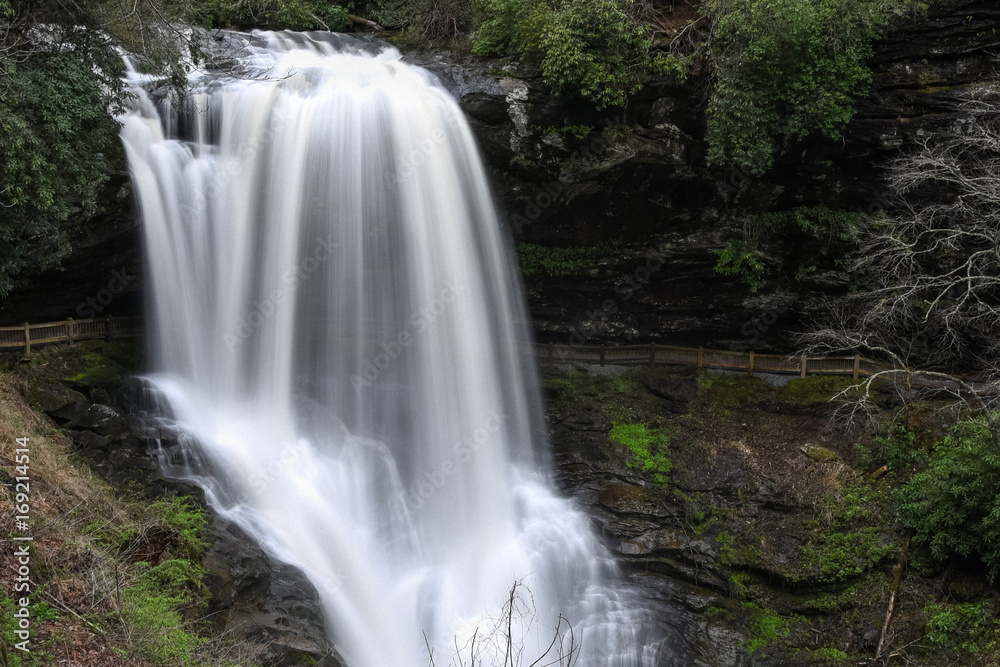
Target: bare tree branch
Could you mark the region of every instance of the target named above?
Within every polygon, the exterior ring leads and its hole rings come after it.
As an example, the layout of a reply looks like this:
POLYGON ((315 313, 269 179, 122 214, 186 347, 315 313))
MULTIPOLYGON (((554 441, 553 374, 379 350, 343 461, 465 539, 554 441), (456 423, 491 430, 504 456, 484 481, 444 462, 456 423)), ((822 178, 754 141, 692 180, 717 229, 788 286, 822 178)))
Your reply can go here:
POLYGON ((890 164, 887 182, 895 205, 893 213, 868 220, 861 234, 861 251, 851 270, 868 281, 865 289, 828 306, 825 318, 798 338, 808 354, 857 351, 886 363, 892 369, 873 375, 857 385, 853 408, 845 408, 848 423, 869 414, 873 385, 888 379, 901 386, 904 402, 926 392, 950 394, 974 413, 983 414, 994 408, 1000 398, 1000 109, 996 91, 985 89, 982 98, 968 101, 963 119, 951 133, 920 139, 915 150, 890 164))

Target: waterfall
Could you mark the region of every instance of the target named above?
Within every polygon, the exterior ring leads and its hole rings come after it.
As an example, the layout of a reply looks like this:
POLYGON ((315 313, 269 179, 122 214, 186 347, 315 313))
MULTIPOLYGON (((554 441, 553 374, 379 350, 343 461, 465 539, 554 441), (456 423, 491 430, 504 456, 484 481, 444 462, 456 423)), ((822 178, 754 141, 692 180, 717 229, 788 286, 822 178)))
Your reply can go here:
MULTIPOLYGON (((506 643, 490 637, 517 581, 513 633, 527 666, 550 646, 561 616, 572 625, 580 666, 652 666, 656 649, 584 514, 554 491, 545 454, 545 431, 534 361, 525 354, 526 314, 508 242, 500 229, 474 137, 456 103, 428 72, 405 64, 393 48, 321 34, 259 33, 235 37, 240 76, 191 68, 187 95, 158 94, 152 79, 132 70, 133 106, 122 118, 122 132, 143 225, 151 313, 148 329, 153 383, 185 435, 186 475, 201 483, 214 510, 245 527, 273 556, 300 567, 319 592, 328 628, 349 667, 415 667, 429 664, 425 636, 440 667, 475 635, 484 664, 503 664, 506 643)), ((549 657, 570 644, 566 632, 549 657)))

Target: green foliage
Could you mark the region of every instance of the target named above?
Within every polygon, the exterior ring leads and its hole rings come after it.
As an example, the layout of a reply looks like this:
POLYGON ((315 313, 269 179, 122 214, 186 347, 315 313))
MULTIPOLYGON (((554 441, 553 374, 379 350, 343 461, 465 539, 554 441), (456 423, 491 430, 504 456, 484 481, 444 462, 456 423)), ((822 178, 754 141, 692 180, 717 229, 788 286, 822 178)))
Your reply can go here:
POLYGON ((808 576, 824 583, 839 583, 858 576, 891 555, 895 548, 892 542, 883 539, 883 517, 888 512, 884 506, 889 491, 883 479, 872 482, 860 477, 847 481, 839 491, 823 499, 820 506, 824 523, 822 531, 813 542, 800 547, 802 569, 808 576))
POLYGON ((761 553, 755 542, 744 535, 735 534, 728 531, 721 531, 714 540, 720 545, 719 562, 725 565, 734 567, 755 565, 761 559, 761 553))
POLYGON ((205 640, 184 629, 184 609, 202 607, 205 600, 201 580, 204 573, 201 567, 187 560, 175 558, 152 567, 140 562, 140 570, 134 583, 124 591, 119 616, 133 648, 153 664, 175 666, 193 664, 193 653, 205 640))
POLYGON ((480 28, 473 34, 474 52, 483 55, 505 55, 520 54, 527 50, 526 31, 526 21, 534 4, 525 0, 472 0, 472 11, 481 19, 480 28))
POLYGON ((111 551, 119 551, 131 541, 140 535, 141 531, 140 526, 132 524, 123 525, 107 520, 98 518, 92 521, 81 529, 82 534, 91 536, 95 544, 111 551))
POLYGON ((752 618, 749 628, 750 633, 748 645, 748 652, 752 655, 757 651, 764 648, 780 638, 788 637, 790 633, 789 623, 787 619, 768 609, 764 609, 753 603, 747 602, 742 605, 751 612, 752 618))
POLYGON ((322 30, 343 31, 349 27, 348 7, 325 0, 245 0, 235 3, 222 0, 211 0, 203 3, 193 4, 187 17, 190 22, 210 28, 309 30, 322 30))
POLYGON ((730 595, 734 598, 738 599, 745 598, 750 592, 750 584, 751 578, 748 572, 736 572, 730 576, 729 581, 730 595))
MULTIPOLYGON (((812 375, 805 378, 798 378, 791 380, 777 390, 782 402, 794 405, 814 405, 828 402, 844 390, 856 385, 858 382, 848 377, 812 375)), ((847 394, 846 398, 853 398, 853 392, 847 394)))
POLYGON ((35 637, 37 630, 37 623, 59 619, 59 612, 43 601, 28 606, 32 625, 32 636, 31 651, 25 652, 13 648, 16 643, 23 640, 14 633, 18 628, 18 619, 13 615, 19 608, 16 593, 14 599, 8 598, 6 592, 0 591, 0 664, 4 667, 37 667, 54 664, 52 656, 46 652, 39 650, 35 637))
POLYGON ((767 266, 761 252, 744 240, 731 240, 725 248, 717 251, 718 257, 714 270, 721 275, 736 276, 748 287, 750 292, 756 292, 767 283, 765 277, 767 270, 767 266))
POLYGON ((37 621, 48 621, 57 620, 60 618, 60 614, 59 610, 51 606, 46 601, 41 601, 29 606, 31 617, 37 621))
POLYGON ((680 57, 674 54, 654 53, 651 58, 649 63, 649 67, 651 71, 662 76, 671 76, 683 82, 687 79, 690 74, 692 63, 691 58, 680 57))
POLYGON ((523 276, 528 277, 542 274, 554 277, 578 274, 588 269, 603 255, 607 252, 603 246, 556 248, 548 247, 527 243, 521 243, 515 248, 523 276))
POLYGON ((723 531, 716 536, 716 541, 720 546, 720 561, 724 564, 730 564, 736 561, 735 550, 735 537, 727 531, 723 531))
POLYGON ((927 639, 936 644, 945 644, 961 651, 978 652, 980 648, 978 641, 980 635, 993 615, 986 601, 975 603, 949 604, 929 604, 923 609, 927 617, 927 639))
MULTIPOLYGON (((11 58, 0 48, 0 130, 4 138, 0 145, 0 297, 10 291, 18 275, 27 268, 36 271, 54 267, 69 254, 70 215, 79 210, 94 211, 100 187, 108 179, 107 156, 118 152, 117 125, 107 110, 120 108, 125 98, 121 78, 125 67, 109 39, 99 32, 76 26, 62 28, 52 25, 53 39, 11 58)), ((0 44, 12 49, 27 47, 0 44)))
POLYGON ((834 612, 845 605, 850 605, 854 603, 859 593, 859 587, 855 585, 846 588, 836 593, 822 593, 808 598, 804 603, 809 609, 827 614, 834 612))
POLYGON ((621 424, 615 423, 609 434, 609 438, 615 443, 623 445, 633 454, 634 458, 626 463, 631 468, 638 468, 645 472, 652 472, 655 483, 659 486, 665 486, 673 466, 672 461, 667 454, 670 438, 669 434, 657 429, 652 429, 643 424, 621 424))
POLYGON ((914 530, 915 543, 927 545, 935 558, 943 560, 955 554, 980 559, 987 567, 992 582, 1000 571, 1000 455, 994 435, 986 420, 971 420, 958 423, 948 436, 932 452, 927 471, 914 475, 909 484, 896 492, 897 515, 903 525, 914 530))
POLYGON ((867 566, 878 562, 892 553, 892 545, 880 545, 881 529, 872 525, 847 533, 827 533, 819 542, 801 547, 803 567, 816 575, 819 581, 826 583, 838 583, 861 575, 867 566))
MULTIPOLYGON (((728 216, 727 223, 732 226, 739 225, 739 236, 729 241, 727 247, 717 252, 719 258, 714 268, 719 274, 737 276, 754 293, 765 284, 767 275, 777 268, 777 262, 768 259, 760 249, 763 241, 783 235, 792 235, 808 244, 812 259, 835 257, 841 258, 856 247, 863 220, 862 214, 819 205, 798 207, 784 211, 760 212, 745 211, 728 216)), ((805 279, 818 268, 814 264, 806 265, 797 266, 795 274, 797 280, 805 279)))
POLYGON ((773 396, 774 388, 759 377, 753 377, 746 374, 703 374, 698 378, 699 392, 695 400, 700 408, 727 416, 733 410, 746 407, 764 401, 773 396))
POLYGON ((202 539, 202 534, 208 523, 203 510, 186 497, 176 497, 170 500, 158 501, 152 504, 151 511, 161 517, 161 525, 175 532, 178 538, 179 545, 183 552, 193 557, 200 557, 210 545, 202 539))
POLYGON ((595 129, 594 127, 585 125, 568 125, 560 127, 549 127, 542 129, 541 134, 544 135, 549 134, 564 135, 569 135, 575 137, 580 140, 587 138, 595 129))
POLYGON ((861 467, 869 467, 878 462, 884 462, 893 473, 909 469, 926 460, 926 454, 915 444, 915 435, 901 426, 896 425, 889 428, 887 432, 875 436, 869 446, 860 442, 855 445, 855 450, 859 456, 859 463, 861 467))
POLYGON ((146 523, 122 522, 101 518, 97 518, 81 529, 82 534, 91 536, 95 544, 112 552, 120 551, 141 537, 145 529, 155 525, 172 533, 175 552, 179 555, 196 559, 202 555, 209 545, 202 537, 207 521, 203 510, 187 497, 177 497, 167 500, 156 501, 145 507, 146 523))
POLYGON ((824 648, 814 649, 809 652, 812 657, 815 658, 828 661, 845 661, 851 658, 846 652, 835 648, 823 647, 824 648))
POLYGON ((714 24, 710 53, 715 86, 707 110, 709 122, 709 160, 716 164, 734 163, 760 175, 772 165, 775 137, 802 137, 814 130, 835 139, 853 114, 854 97, 862 92, 872 76, 865 63, 872 52, 872 45, 898 5, 912 3, 877 0, 707 0, 705 7, 714 24))
POLYGON ((633 0, 555 0, 551 3, 544 0, 475 0, 472 6, 482 23, 473 36, 475 52, 482 55, 526 55, 538 61, 544 78, 558 94, 578 94, 594 102, 598 108, 625 105, 626 95, 639 89, 641 76, 649 66, 650 40, 647 27, 635 21, 631 13, 633 0))
POLYGON ((837 241, 856 242, 859 236, 863 217, 860 212, 834 209, 821 205, 808 207, 797 207, 784 214, 793 220, 800 229, 817 239, 824 240, 823 250, 827 250, 837 241))

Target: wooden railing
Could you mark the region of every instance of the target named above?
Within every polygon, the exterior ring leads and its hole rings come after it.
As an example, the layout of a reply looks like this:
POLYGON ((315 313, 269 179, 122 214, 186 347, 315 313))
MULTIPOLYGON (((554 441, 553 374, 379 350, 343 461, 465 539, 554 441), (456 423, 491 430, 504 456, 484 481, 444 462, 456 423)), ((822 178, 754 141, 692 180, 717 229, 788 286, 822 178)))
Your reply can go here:
POLYGON ((137 317, 117 318, 107 317, 98 319, 76 320, 70 318, 64 321, 22 325, 10 327, 0 327, 0 349, 9 348, 23 348, 25 357, 30 357, 32 345, 103 338, 110 341, 114 338, 142 335, 142 319, 137 317))
POLYGON ((848 375, 856 379, 869 376, 890 369, 888 365, 868 359, 860 355, 816 357, 729 351, 652 344, 625 346, 579 346, 537 343, 533 345, 536 356, 541 364, 550 366, 560 363, 584 363, 600 365, 634 365, 679 364, 710 368, 747 371, 751 376, 754 372, 788 374, 796 374, 804 378, 808 374, 837 375, 848 375))
MULTIPOLYGON (((868 359, 858 354, 851 356, 795 356, 719 350, 653 344, 622 346, 583 346, 533 343, 532 346, 539 363, 550 366, 560 363, 583 363, 599 365, 635 365, 680 364, 700 367, 763 373, 795 374, 805 378, 808 374, 847 375, 857 379, 891 369, 889 365, 868 359)), ((33 345, 103 338, 108 340, 142 334, 142 319, 137 317, 119 318, 109 318, 60 321, 0 328, 0 348, 23 348, 25 357, 30 357, 33 345)))

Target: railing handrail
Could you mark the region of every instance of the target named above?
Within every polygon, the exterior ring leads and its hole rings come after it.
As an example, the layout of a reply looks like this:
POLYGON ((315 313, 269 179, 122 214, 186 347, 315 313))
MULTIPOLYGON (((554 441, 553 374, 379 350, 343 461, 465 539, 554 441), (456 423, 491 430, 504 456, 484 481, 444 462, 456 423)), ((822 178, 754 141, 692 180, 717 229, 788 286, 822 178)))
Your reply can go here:
MULTIPOLYGON (((751 376, 756 371, 770 374, 827 375, 849 375, 856 379, 893 371, 907 374, 907 384, 914 383, 912 369, 896 368, 889 364, 867 358, 859 354, 840 356, 812 356, 797 354, 763 353, 668 345, 656 343, 618 346, 598 345, 571 345, 551 343, 530 343, 536 357, 541 364, 551 366, 557 363, 593 363, 601 365, 654 364, 694 365, 698 367, 746 370, 751 376)), ((23 348, 26 357, 30 357, 32 345, 100 338, 108 339, 142 335, 142 317, 110 317, 81 320, 68 319, 60 321, 23 324, 19 326, 0 326, 0 349, 23 348), (36 335, 44 329, 48 335, 36 335)))
POLYGON ((141 318, 137 317, 110 317, 79 320, 69 318, 61 321, 37 323, 25 323, 19 326, 0 326, 0 349, 11 348, 23 348, 26 357, 30 357, 32 345, 100 338, 112 339, 142 334, 141 318), (33 332, 41 332, 49 335, 38 335, 33 332))

